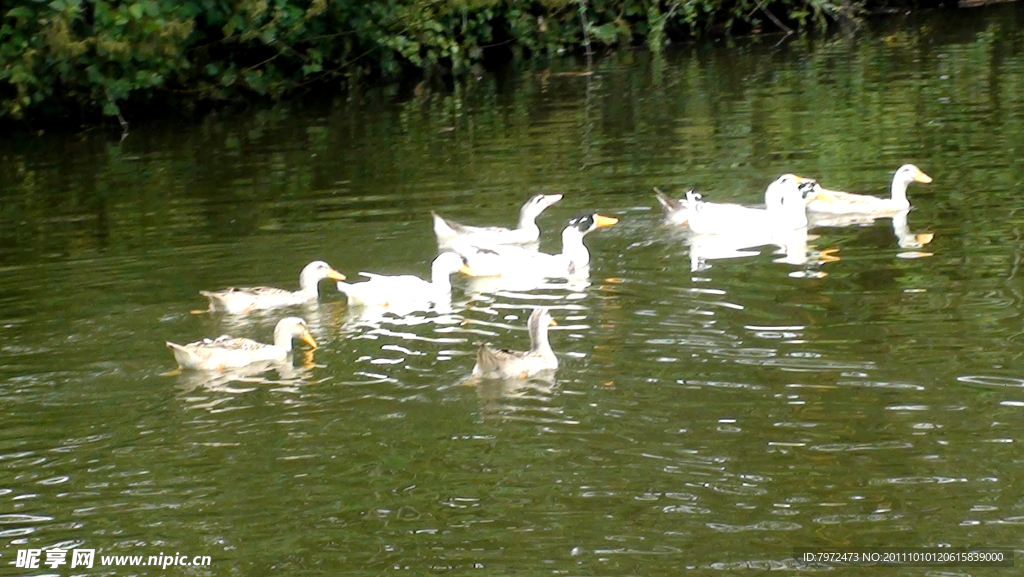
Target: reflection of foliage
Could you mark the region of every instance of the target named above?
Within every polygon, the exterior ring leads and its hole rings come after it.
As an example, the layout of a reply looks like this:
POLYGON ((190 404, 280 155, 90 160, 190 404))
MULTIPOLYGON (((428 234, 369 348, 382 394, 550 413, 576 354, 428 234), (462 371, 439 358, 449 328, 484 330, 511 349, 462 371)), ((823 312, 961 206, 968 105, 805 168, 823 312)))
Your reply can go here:
MULTIPOLYGON (((764 2, 750 0, 534 0, 530 2, 502 2, 498 0, 274 0, 187 0, 182 2, 54 0, 50 2, 23 2, 3 14, 0 32, 0 117, 48 116, 77 108, 85 112, 99 108, 107 115, 118 115, 125 103, 218 101, 256 94, 276 98, 310 84, 335 79, 350 81, 368 75, 396 76, 411 70, 464 73, 483 61, 486 49, 504 46, 519 54, 549 54, 580 45, 585 39, 605 46, 649 41, 656 48, 667 38, 758 27, 770 15, 764 2)), ((803 26, 835 9, 823 0, 775 0, 773 10, 790 23, 803 26)))
POLYGON ((357 98, 325 115, 296 115, 284 104, 236 120, 213 114, 194 130, 162 132, 158 125, 115 146, 87 135, 81 139, 37 138, 30 152, 2 152, 0 170, 7 183, 0 192, 0 260, 8 249, 25 254, 74 252, 66 237, 75 229, 81 247, 98 241, 101 225, 110 226, 110 244, 147 243, 158 229, 168 247, 212 239, 249 238, 268 230, 300 230, 321 219, 355 218, 366 221, 414 220, 433 208, 444 211, 478 204, 480 197, 519 207, 524 193, 543 192, 637 194, 639 203, 650 202, 650 185, 673 190, 700 187, 712 198, 759 203, 767 175, 793 171, 820 178, 825 185, 881 195, 895 167, 912 160, 937 179, 936 185, 911 189, 911 224, 922 232, 937 232, 937 245, 950 231, 921 228, 935 210, 949 211, 966 233, 964 243, 1005 244, 1006 230, 984 220, 993 205, 1013 206, 1024 170, 1024 58, 1013 49, 1021 40, 1021 29, 994 25, 965 27, 921 41, 921 35, 860 37, 856 43, 803 40, 779 50, 761 49, 755 40, 731 50, 680 49, 654 59, 646 51, 622 51, 598 62, 593 76, 561 74, 565 61, 554 62, 551 72, 520 74, 512 91, 490 74, 475 82, 457 83, 452 93, 427 92, 381 114, 379 91, 368 93, 364 109, 357 98), (964 166, 954 185, 939 185, 948 166, 964 166), (150 226, 168 217, 173 226, 150 226))

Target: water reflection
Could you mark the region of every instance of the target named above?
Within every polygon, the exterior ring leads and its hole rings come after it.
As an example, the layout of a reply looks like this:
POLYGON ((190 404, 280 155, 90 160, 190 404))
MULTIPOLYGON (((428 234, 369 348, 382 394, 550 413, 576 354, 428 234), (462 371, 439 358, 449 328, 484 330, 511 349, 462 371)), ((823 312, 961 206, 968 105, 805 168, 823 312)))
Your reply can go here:
MULTIPOLYGON (((873 225, 877 219, 890 219, 893 233, 899 247, 904 249, 921 248, 934 240, 934 233, 916 233, 911 231, 908 223, 909 209, 881 217, 874 215, 825 215, 818 213, 809 213, 810 227, 837 228, 873 225)), ((897 255, 903 258, 908 258, 932 256, 932 253, 920 252, 904 252, 897 255)))
POLYGON ((187 394, 199 389, 204 389, 211 392, 222 392, 235 394, 251 391, 262 385, 277 385, 296 386, 308 375, 311 369, 315 366, 313 350, 297 351, 299 367, 289 363, 262 362, 218 372, 177 370, 165 374, 176 378, 178 389, 187 394), (277 378, 270 378, 269 373, 273 373, 277 378))
POLYGON ((550 406, 553 397, 556 393, 556 385, 555 371, 549 371, 532 376, 528 379, 485 379, 470 377, 460 383, 474 388, 479 398, 481 417, 486 418, 494 416, 522 420, 531 418, 536 422, 550 422, 558 411, 550 406), (532 408, 535 412, 533 417, 528 417, 532 408))
POLYGON ((533 274, 490 277, 469 277, 465 286, 466 294, 477 300, 487 301, 501 298, 506 299, 539 301, 550 300, 580 300, 585 298, 587 290, 591 285, 588 269, 583 273, 560 279, 555 279, 533 274))
MULTIPOLYGON (((690 235, 689 242, 691 271, 701 271, 712 267, 707 261, 739 258, 760 255, 759 247, 770 245, 776 247, 775 254, 780 255, 774 262, 804 267, 803 275, 825 263, 840 260, 833 254, 836 249, 816 250, 809 243, 809 237, 807 227, 792 230, 745 234, 732 236, 712 235, 690 235)), ((817 271, 822 277, 824 272, 817 271)))

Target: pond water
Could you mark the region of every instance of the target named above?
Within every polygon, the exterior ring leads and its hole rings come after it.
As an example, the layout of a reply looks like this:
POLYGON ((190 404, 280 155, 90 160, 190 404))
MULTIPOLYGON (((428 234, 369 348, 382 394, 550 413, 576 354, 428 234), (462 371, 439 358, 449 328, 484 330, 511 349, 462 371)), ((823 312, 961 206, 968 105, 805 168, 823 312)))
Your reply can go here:
MULTIPOLYGON (((671 47, 661 58, 636 50, 602 57, 589 76, 578 62, 475 80, 447 93, 424 91, 405 101, 381 90, 323 107, 282 106, 239 115, 211 115, 198 124, 140 123, 122 143, 93 132, 0 143, 0 564, 9 565, 20 548, 81 547, 106 555, 210 555, 213 565, 187 574, 305 575, 484 574, 658 575, 822 571, 793 559, 794 546, 999 546, 1024 550, 1024 454, 1018 449, 1024 412, 1024 8, 1012 6, 888 18, 854 34, 671 47), (566 196, 541 216, 542 250, 554 252, 565 220, 588 208, 621 220, 588 236, 593 259, 588 282, 490 290, 456 276, 452 308, 403 315, 358 315, 327 282, 319 304, 240 318, 189 314, 206 305, 198 290, 257 284, 294 288, 303 264, 321 258, 352 278, 359 271, 426 275, 435 252, 429 210, 467 223, 511 224, 525 198, 545 191, 566 196), (679 195, 694 186, 710 200, 758 203, 768 182, 785 171, 818 178, 826 186, 883 195, 895 168, 913 161, 935 181, 912 185, 903 247, 888 218, 860 226, 812 229, 807 251, 788 259, 766 246, 739 258, 697 258, 683 233, 665 225, 651 187, 679 195), (227 333, 269 341, 277 317, 303 315, 321 347, 296 356, 295 369, 223 378, 179 374, 164 341, 186 342, 227 333), (550 306, 557 321, 550 338, 561 363, 554 383, 466 386, 478 342, 525 348, 524 318, 537 303, 550 306)), ((3 574, 166 574, 153 567, 73 569, 66 566, 3 574)), ((902 575, 995 575, 1009 570, 903 568, 902 575)))

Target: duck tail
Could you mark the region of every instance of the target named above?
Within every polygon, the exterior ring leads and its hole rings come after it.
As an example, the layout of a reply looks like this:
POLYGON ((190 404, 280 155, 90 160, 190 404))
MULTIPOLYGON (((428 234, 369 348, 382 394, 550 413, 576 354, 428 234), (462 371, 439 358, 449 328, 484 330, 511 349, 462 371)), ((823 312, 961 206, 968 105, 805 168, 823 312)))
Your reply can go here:
POLYGON ((501 364, 501 359, 496 350, 485 344, 481 344, 477 352, 477 362, 474 370, 474 374, 481 375, 492 375, 500 372, 501 364))
POLYGON ((666 214, 671 214, 685 208, 682 202, 672 198, 656 187, 654 189, 656 197, 666 214))
POLYGON ((458 232, 452 224, 437 213, 432 210, 431 215, 433 219, 433 230, 439 242, 444 241, 449 241, 455 238, 458 234, 458 232))
POLYGON ((176 360, 180 367, 185 367, 192 355, 189 350, 182 345, 167 341, 165 344, 172 352, 176 360))
POLYGON ((221 295, 215 292, 202 290, 198 293, 205 297, 210 301, 207 309, 197 309, 189 311, 192 314, 198 314, 211 313, 220 310, 227 310, 226 304, 221 295))

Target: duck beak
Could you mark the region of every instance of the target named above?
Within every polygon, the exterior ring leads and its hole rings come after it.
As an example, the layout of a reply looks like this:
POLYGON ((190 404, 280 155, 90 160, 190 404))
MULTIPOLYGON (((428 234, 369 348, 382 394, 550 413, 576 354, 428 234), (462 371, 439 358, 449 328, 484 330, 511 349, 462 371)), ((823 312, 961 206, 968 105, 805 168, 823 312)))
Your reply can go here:
POLYGON ((464 264, 459 268, 459 272, 468 276, 476 276, 473 272, 468 265, 464 264))
POLYGON ((612 217, 608 217, 597 214, 595 214, 595 224, 597 228, 606 227, 614 225, 618 222, 619 219, 612 217))
POLYGON ((346 276, 332 268, 327 274, 327 278, 337 281, 341 281, 346 280, 346 276))
POLYGON ((922 183, 932 183, 932 178, 926 174, 919 170, 914 176, 914 181, 922 183))
POLYGON ((551 195, 544 195, 545 206, 551 206, 559 201, 563 198, 563 194, 555 194, 551 195))
POLYGON ((548 326, 557 326, 558 324, 553 318, 549 320, 549 322, 548 326))
POLYGON ((793 175, 795 179, 798 184, 802 184, 813 181, 813 179, 805 178, 807 177, 802 177, 797 175, 793 175))
POLYGON ((310 332, 307 330, 301 335, 300 339, 313 349, 317 349, 317 345, 310 332))

